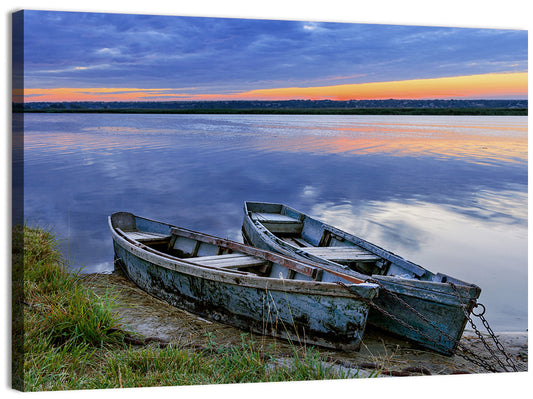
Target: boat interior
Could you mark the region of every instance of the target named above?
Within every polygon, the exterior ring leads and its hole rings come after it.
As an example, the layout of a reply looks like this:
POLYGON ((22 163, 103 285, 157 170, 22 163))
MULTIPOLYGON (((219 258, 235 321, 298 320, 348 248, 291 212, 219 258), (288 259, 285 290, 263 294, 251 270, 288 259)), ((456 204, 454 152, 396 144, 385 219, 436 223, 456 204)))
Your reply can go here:
MULTIPOLYGON (((339 280, 338 276, 310 264, 295 261, 269 253, 238 243, 180 228, 168 226, 145 220, 140 220, 141 226, 137 227, 136 220, 127 223, 114 223, 113 226, 119 235, 123 236, 130 243, 157 255, 172 259, 179 259, 206 268, 222 270, 232 273, 297 280, 330 282, 339 280), (165 233, 155 232, 165 228, 169 231, 165 233)), ((358 284, 364 281, 348 276, 343 276, 342 279, 358 284)))
POLYGON ((344 238, 342 232, 330 226, 281 204, 272 204, 247 202, 245 208, 252 221, 261 223, 268 231, 276 237, 281 245, 287 245, 294 249, 306 252, 313 257, 325 259, 365 275, 378 275, 436 282, 452 282, 456 284, 465 285, 466 283, 447 275, 439 273, 433 273, 392 253, 380 248, 374 253, 356 244, 349 239, 350 235, 346 233, 344 238))
POLYGON ((387 273, 390 262, 371 252, 346 240, 342 237, 329 230, 309 225, 307 220, 303 221, 299 218, 280 213, 260 212, 250 212, 252 220, 260 222, 267 230, 279 239, 291 246, 313 255, 348 267, 353 270, 369 275, 374 274, 383 275, 387 273))
POLYGON ((165 234, 135 230, 124 231, 120 229, 116 230, 131 241, 138 242, 142 248, 149 250, 151 252, 167 257, 176 258, 189 261, 196 264, 210 268, 221 268, 226 271, 235 272, 239 274, 253 274, 261 276, 268 276, 271 265, 267 260, 237 252, 229 248, 225 248, 217 245, 173 234, 165 234))

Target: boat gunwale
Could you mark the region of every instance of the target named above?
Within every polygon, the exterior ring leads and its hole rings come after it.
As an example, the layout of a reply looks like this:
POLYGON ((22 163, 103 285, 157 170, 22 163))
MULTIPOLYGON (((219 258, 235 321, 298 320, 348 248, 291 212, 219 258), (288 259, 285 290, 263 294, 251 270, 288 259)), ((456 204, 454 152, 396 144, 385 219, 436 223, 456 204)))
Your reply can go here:
MULTIPOLYGON (((242 274, 230 269, 225 270, 220 268, 205 266, 154 250, 149 251, 143 247, 150 248, 145 244, 134 239, 129 239, 119 233, 113 225, 110 215, 108 221, 114 242, 136 257, 155 265, 179 273, 213 281, 252 288, 316 295, 351 297, 355 298, 359 295, 370 300, 378 295, 378 284, 364 282, 358 283, 343 282, 345 287, 334 282, 330 282, 286 279, 248 274, 242 274), (184 270, 177 270, 178 266, 184 270)), ((273 259, 277 258, 281 260, 303 264, 302 262, 277 254, 255 248, 257 251, 271 254, 273 259)), ((175 226, 131 214, 132 216, 174 228, 175 226)), ((227 240, 244 247, 249 247, 242 244, 227 240)), ((193 232, 201 235, 210 236, 202 233, 193 232)))
MULTIPOLYGON (((312 219, 333 230, 334 234, 340 233, 346 239, 351 241, 352 237, 365 242, 383 251, 388 253, 393 257, 407 263, 412 264, 428 272, 434 274, 432 272, 374 244, 368 242, 358 237, 322 222, 290 207, 284 204, 249 201, 245 201, 244 206, 244 216, 249 225, 259 233, 267 237, 278 247, 286 250, 285 256, 291 256, 292 253, 297 256, 303 257, 316 265, 326 269, 332 267, 339 271, 353 276, 360 279, 366 280, 373 279, 388 286, 392 285, 404 287, 411 290, 415 290, 423 292, 430 292, 440 296, 448 296, 454 303, 458 299, 454 288, 447 282, 442 282, 395 276, 379 275, 375 274, 371 275, 367 275, 344 267, 340 264, 317 256, 305 251, 305 247, 297 247, 279 238, 274 234, 259 221, 254 221, 251 217, 251 212, 248 208, 248 203, 280 206, 282 211, 288 209, 301 217, 312 219), (257 229, 259 224, 262 230, 257 229)), ((479 297, 481 290, 477 285, 465 282, 444 274, 439 274, 454 280, 454 284, 461 297, 462 300, 468 301, 479 297)), ((411 296, 418 296, 413 292, 410 294, 406 292, 405 294, 411 296)), ((371 248, 363 248, 371 252, 371 248)))

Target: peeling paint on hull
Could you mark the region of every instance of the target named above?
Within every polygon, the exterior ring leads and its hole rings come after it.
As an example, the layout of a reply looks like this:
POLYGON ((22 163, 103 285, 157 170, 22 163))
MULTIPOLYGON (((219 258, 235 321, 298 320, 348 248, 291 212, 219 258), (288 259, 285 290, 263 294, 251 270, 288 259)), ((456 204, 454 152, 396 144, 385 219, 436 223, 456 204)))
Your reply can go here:
MULTIPOLYGON (((289 280, 198 269, 191 266, 189 262, 162 258, 146 251, 116 234, 110 221, 116 262, 133 282, 148 293, 173 305, 212 320, 228 324, 254 333, 271 335, 291 340, 296 343, 304 343, 345 350, 358 350, 365 330, 369 309, 368 305, 362 300, 337 284, 329 282, 289 280)), ((378 291, 377 286, 363 283, 356 287, 361 295, 371 301, 378 291)), ((142 223, 147 224, 146 219, 142 223)))

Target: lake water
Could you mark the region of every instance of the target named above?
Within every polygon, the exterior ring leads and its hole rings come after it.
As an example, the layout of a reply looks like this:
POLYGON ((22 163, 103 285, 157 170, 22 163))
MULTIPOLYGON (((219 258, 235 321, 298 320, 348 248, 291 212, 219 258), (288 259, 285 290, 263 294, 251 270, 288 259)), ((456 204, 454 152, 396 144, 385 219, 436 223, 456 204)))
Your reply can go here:
POLYGON ((51 228, 62 242, 63 249, 74 268, 83 267, 85 272, 111 272, 113 268, 112 244, 106 217, 115 211, 129 211, 141 216, 240 241, 243 201, 250 200, 284 203, 390 250, 435 272, 443 272, 482 287, 480 300, 487 308, 486 316, 495 331, 525 331, 527 327, 527 117, 397 116, 169 115, 26 114, 24 118, 24 215, 28 224, 51 228))

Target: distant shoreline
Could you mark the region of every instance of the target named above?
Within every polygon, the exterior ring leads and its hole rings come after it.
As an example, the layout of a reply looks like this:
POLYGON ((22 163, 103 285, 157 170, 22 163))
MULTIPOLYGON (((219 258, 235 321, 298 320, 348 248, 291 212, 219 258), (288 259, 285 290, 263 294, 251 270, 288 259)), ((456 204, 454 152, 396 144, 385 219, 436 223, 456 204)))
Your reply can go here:
POLYGON ((128 114, 226 114, 279 115, 434 115, 497 116, 528 116, 528 108, 509 109, 505 108, 360 108, 348 109, 344 108, 322 109, 137 109, 133 108, 125 109, 106 109, 102 108, 88 109, 53 109, 14 109, 13 112, 20 113, 63 113, 128 114))
POLYGON ((284 114, 293 115, 513 115, 528 116, 528 100, 490 100, 486 99, 470 100, 459 100, 455 99, 443 100, 410 100, 406 99, 370 100, 302 100, 276 100, 204 101, 127 101, 109 102, 101 101, 73 102, 41 102, 13 103, 13 112, 77 113, 162 114, 269 114, 280 115, 284 114))

